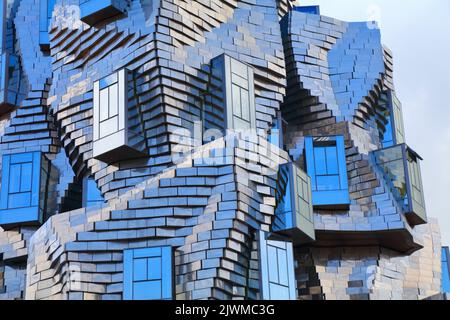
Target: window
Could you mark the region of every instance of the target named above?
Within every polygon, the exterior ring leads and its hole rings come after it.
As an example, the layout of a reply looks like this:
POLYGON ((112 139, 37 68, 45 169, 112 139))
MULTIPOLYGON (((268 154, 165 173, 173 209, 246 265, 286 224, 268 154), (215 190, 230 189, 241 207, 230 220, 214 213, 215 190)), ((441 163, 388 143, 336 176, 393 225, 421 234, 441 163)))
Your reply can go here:
POLYGON ((332 136, 328 137, 307 137, 305 140, 305 151, 307 172, 311 179, 311 185, 313 201, 313 205, 318 208, 331 209, 348 208, 350 203, 348 187, 344 138, 343 136, 332 136))
POLYGON ((105 202, 100 190, 99 189, 95 181, 92 177, 85 177, 83 180, 83 207, 87 207, 104 204, 105 202))
POLYGON ((20 71, 19 60, 17 56, 9 53, 5 51, 0 56, 0 115, 4 114, 11 111, 14 107, 20 104, 22 98, 23 100, 23 95, 20 91, 20 71))
POLYGON ((380 126, 379 130, 380 132, 380 137, 383 148, 385 148, 404 143, 405 142, 404 129, 402 110, 402 106, 400 102, 396 96, 391 90, 382 94, 378 102, 384 109, 383 115, 385 122, 384 126, 380 126))
POLYGON ((160 247, 126 250, 124 252, 124 300, 168 300, 173 299, 173 265, 172 248, 167 246, 165 247, 160 247))
POLYGON ((390 186, 392 191, 403 208, 403 211, 411 224, 416 225, 426 223, 427 219, 420 167, 420 163, 421 157, 411 149, 404 144, 394 146, 375 151, 372 153, 375 158, 375 162, 381 169, 385 175, 385 179, 390 186))
POLYGON ((281 149, 285 148, 284 147, 283 135, 285 123, 281 115, 281 112, 278 112, 273 124, 269 131, 268 139, 267 139, 269 143, 276 146, 281 149))
POLYGON ((46 191, 48 190, 49 168, 49 161, 39 152, 33 152, 31 153, 26 153, 3 156, 2 169, 1 201, 0 206, 0 224, 2 226, 20 223, 35 223, 42 222, 45 208, 46 191))
POLYGON ((449 247, 443 247, 442 250, 442 289, 444 293, 450 293, 450 254, 449 247))
POLYGON ((294 273, 294 265, 293 248, 292 243, 281 241, 266 240, 266 234, 260 230, 259 235, 259 259, 261 271, 261 300, 296 300, 296 283, 294 273))
POLYGON ((294 9, 294 11, 310 14, 320 15, 320 6, 295 6, 294 9))
POLYGON ((245 131, 251 129, 256 129, 256 114, 253 72, 253 68, 227 55, 223 54, 211 61, 212 71, 212 77, 209 90, 210 95, 205 106, 205 125, 207 129, 214 128, 224 130, 245 131))
POLYGON ((97 159, 109 163, 119 162, 118 161, 146 156, 146 142, 143 133, 143 123, 136 97, 134 93, 134 74, 125 68, 94 83, 94 104, 93 109, 94 113, 93 136, 93 156, 97 159))
POLYGON ((124 13, 129 2, 125 0, 80 0, 80 19, 84 22, 92 26, 96 24, 101 21, 124 13))
POLYGON ((50 51, 49 30, 53 11, 56 0, 40 0, 40 5, 39 28, 39 43, 42 51, 50 51))
POLYGON ((288 235, 294 240, 294 244, 303 244, 315 240, 314 221, 313 214, 310 178, 300 169, 293 163, 290 163, 280 166, 277 185, 276 196, 277 206, 275 212, 275 218, 272 231, 288 235))

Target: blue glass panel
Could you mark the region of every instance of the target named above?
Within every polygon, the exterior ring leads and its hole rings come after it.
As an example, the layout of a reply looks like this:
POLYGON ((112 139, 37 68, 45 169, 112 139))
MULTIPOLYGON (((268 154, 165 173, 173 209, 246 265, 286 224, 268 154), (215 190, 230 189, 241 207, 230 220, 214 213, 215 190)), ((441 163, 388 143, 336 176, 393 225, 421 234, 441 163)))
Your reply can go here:
POLYGON ((325 148, 321 147, 315 147, 314 150, 314 158, 316 175, 326 175, 327 173, 327 164, 325 148))
POLYGON ((32 187, 32 174, 33 168, 32 163, 25 163, 21 165, 21 171, 20 188, 20 192, 30 192, 32 187))
POLYGON ((134 300, 157 300, 161 299, 162 294, 161 289, 161 281, 147 281, 143 282, 135 282, 133 286, 133 296, 134 300))
POLYGON ((277 283, 279 281, 278 272, 278 268, 277 249, 274 247, 270 246, 268 248, 267 247, 269 263, 268 262, 269 270, 269 281, 277 283))
POLYGON ((135 259, 133 265, 133 280, 136 281, 140 281, 147 280, 147 259, 143 258, 141 259, 135 259))
POLYGON ((30 205, 30 198, 31 194, 28 192, 26 193, 20 193, 10 194, 9 197, 9 202, 8 200, 9 206, 7 206, 11 209, 29 207, 30 205))
POLYGON ((388 122, 385 127, 386 128, 384 133, 383 136, 382 144, 383 148, 385 148, 393 146, 394 144, 393 132, 392 119, 391 115, 386 116, 386 120, 388 120, 388 122))
POLYGON ((450 252, 448 247, 443 247, 442 250, 442 291, 446 293, 450 293, 450 252))
POLYGON ((21 171, 21 169, 22 165, 20 164, 10 165, 10 170, 9 189, 9 193, 15 193, 20 192, 21 171))
POLYGON ((339 175, 330 175, 328 176, 317 176, 316 180, 317 182, 317 190, 320 191, 324 191, 339 190, 340 188, 339 180, 339 175))
POLYGON ((150 280, 160 279, 162 278, 161 269, 161 264, 162 262, 160 257, 156 258, 149 258, 148 261, 148 270, 147 279, 150 280))
POLYGON ((94 179, 89 177, 90 178, 85 178, 83 188, 83 206, 88 207, 96 205, 100 205, 105 203, 105 201, 94 179))
POLYGON ((327 147, 325 148, 326 152, 326 156, 327 172, 328 175, 338 175, 339 173, 339 167, 337 153, 337 148, 335 147, 327 147))

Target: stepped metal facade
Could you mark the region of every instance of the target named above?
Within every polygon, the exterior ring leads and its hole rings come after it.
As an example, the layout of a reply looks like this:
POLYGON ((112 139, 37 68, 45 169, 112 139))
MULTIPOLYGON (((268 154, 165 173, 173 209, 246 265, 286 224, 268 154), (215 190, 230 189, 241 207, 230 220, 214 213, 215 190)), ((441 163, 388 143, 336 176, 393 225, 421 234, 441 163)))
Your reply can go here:
POLYGON ((1 64, 0 85, 1 186, 0 207, 0 299, 424 299, 441 293, 441 249, 439 228, 436 221, 427 217, 420 171, 421 157, 406 144, 401 107, 393 83, 393 54, 381 44, 380 30, 374 23, 348 23, 320 15, 318 7, 294 7, 290 0, 214 0, 206 1, 164 0, 4 0, 0 9, 1 64))

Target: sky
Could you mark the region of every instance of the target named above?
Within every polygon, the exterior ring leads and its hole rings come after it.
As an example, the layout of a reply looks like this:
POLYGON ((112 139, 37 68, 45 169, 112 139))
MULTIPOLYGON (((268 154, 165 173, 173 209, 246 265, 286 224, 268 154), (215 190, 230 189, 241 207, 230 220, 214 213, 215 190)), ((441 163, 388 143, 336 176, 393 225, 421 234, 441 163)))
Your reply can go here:
POLYGON ((329 16, 346 21, 377 21, 380 25, 383 43, 394 52, 394 80, 397 95, 402 102, 407 144, 424 158, 421 167, 428 216, 439 218, 443 245, 450 245, 450 99, 448 95, 450 91, 450 0, 300 0, 300 5, 320 5, 322 15, 329 16))

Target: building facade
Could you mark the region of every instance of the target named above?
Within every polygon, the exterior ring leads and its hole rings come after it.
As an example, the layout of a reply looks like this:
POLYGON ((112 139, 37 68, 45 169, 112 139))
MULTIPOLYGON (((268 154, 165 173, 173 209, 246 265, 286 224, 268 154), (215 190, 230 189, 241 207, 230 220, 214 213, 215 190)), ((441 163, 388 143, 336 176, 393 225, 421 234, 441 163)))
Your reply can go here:
POLYGON ((380 29, 373 23, 349 23, 320 15, 319 7, 295 7, 291 0, 240 1, 234 0, 189 1, 159 0, 4 0, 0 6, 1 73, 0 108, 1 165, 0 218, 0 299, 95 299, 99 300, 208 299, 414 299, 424 299, 441 293, 441 248, 439 227, 435 219, 427 218, 420 169, 421 156, 406 144, 401 106, 393 84, 393 55, 381 42, 380 29))

